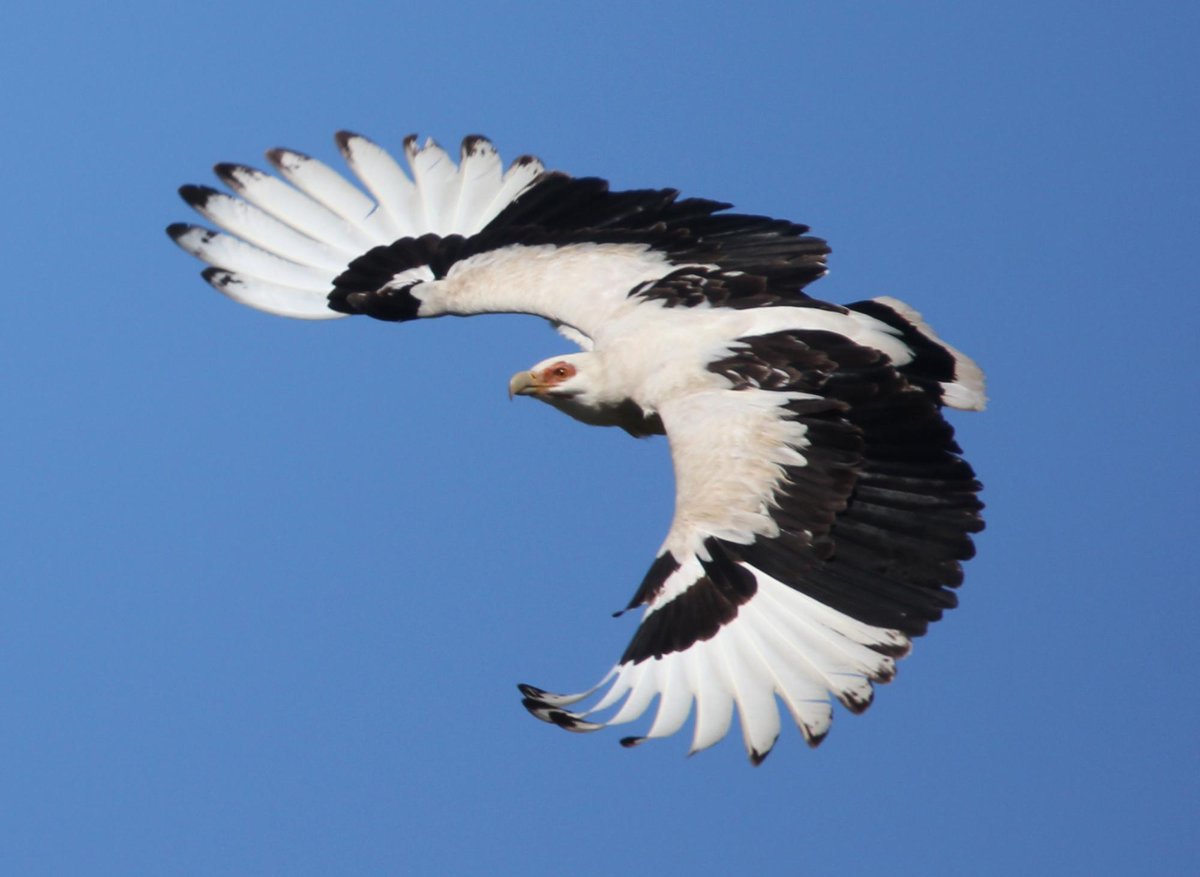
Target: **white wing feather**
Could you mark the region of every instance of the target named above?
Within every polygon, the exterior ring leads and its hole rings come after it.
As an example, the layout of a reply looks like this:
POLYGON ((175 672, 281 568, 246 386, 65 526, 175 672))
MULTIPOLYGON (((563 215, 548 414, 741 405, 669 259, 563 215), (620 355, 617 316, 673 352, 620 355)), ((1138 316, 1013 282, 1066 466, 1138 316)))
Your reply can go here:
POLYGON ((361 135, 343 133, 338 136, 338 144, 348 165, 374 197, 380 209, 379 221, 387 229, 387 239, 378 243, 385 243, 407 236, 416 236, 431 230, 423 221, 419 208, 420 198, 416 187, 393 157, 381 147, 361 135))
MULTIPOLYGON (((857 712, 872 701, 872 681, 887 681, 895 674, 894 658, 870 647, 877 646, 894 654, 906 650, 909 639, 899 631, 874 627, 841 614, 746 563, 737 564, 754 578, 754 593, 716 633, 681 650, 619 664, 605 677, 611 682, 593 707, 581 711, 541 717, 568 726, 576 719, 592 729, 638 720, 658 698, 657 712, 646 735, 627 739, 627 745, 673 733, 681 727, 695 701, 695 724, 691 752, 707 748, 726 736, 736 707, 747 752, 756 763, 769 753, 781 729, 777 698, 781 699, 806 739, 814 745, 826 735, 832 718, 830 695, 857 712), (603 722, 596 715, 614 706, 617 712, 603 722)), ((781 415, 781 406, 797 394, 748 389, 703 391, 671 401, 659 410, 671 444, 677 482, 675 519, 662 548, 681 560, 645 608, 642 623, 688 593, 704 575, 705 540, 714 536, 738 545, 775 534, 777 528, 770 516, 772 499, 784 465, 803 465, 807 442, 804 424, 781 415)), ((575 696, 555 696, 558 706, 578 702, 575 696)))
POLYGON ((212 268, 205 272, 205 279, 216 289, 238 303, 269 313, 297 319, 318 320, 336 319, 345 316, 328 308, 326 295, 279 285, 247 275, 241 275, 216 268, 212 268))
POLYGON ((206 279, 235 300, 271 313, 304 319, 341 317, 309 293, 327 294, 350 262, 374 247, 430 233, 471 235, 482 229, 539 177, 544 167, 534 159, 520 159, 504 175, 495 148, 482 137, 465 140, 459 167, 432 140, 419 147, 414 137, 405 141, 405 152, 412 171, 412 179, 389 153, 364 136, 342 132, 336 140, 349 166, 367 193, 319 160, 293 150, 271 149, 266 155, 283 179, 242 165, 218 165, 218 174, 236 195, 200 187, 185 187, 181 192, 195 210, 227 234, 215 234, 183 223, 170 227, 169 233, 183 249, 220 271, 206 279))
POLYGON ((427 230, 436 234, 449 234, 455 231, 453 227, 460 188, 458 169, 447 153, 433 139, 427 139, 424 145, 418 147, 416 137, 410 137, 405 140, 405 150, 419 196, 421 214, 418 214, 427 230))
MULTIPOLYGON (((753 554, 717 551, 716 545, 747 546, 779 536, 777 492, 790 467, 808 466, 809 429, 785 407, 820 397, 748 387, 732 392, 726 379, 677 354, 664 369, 647 369, 653 392, 625 394, 661 420, 669 437, 676 474, 676 512, 662 549, 676 562, 647 593, 642 625, 681 615, 654 616, 680 600, 717 593, 714 580, 727 576, 721 598, 730 607, 716 628, 695 626, 689 639, 655 638, 656 627, 590 690, 561 696, 523 685, 527 706, 537 717, 579 732, 637 720, 658 704, 648 731, 626 744, 677 733, 694 711, 693 752, 724 738, 737 711, 746 749, 756 763, 768 754, 780 732, 779 698, 813 746, 827 733, 832 717, 831 697, 858 712, 872 701, 872 683, 889 681, 910 642, 904 632, 858 622, 738 558, 753 554), (564 708, 591 699, 596 703, 575 713, 564 708)), ((464 141, 458 166, 434 141, 403 143, 412 178, 388 152, 361 135, 341 133, 338 147, 365 191, 326 165, 301 153, 279 149, 267 153, 282 179, 239 165, 218 165, 218 174, 236 195, 200 187, 184 187, 184 198, 223 233, 180 223, 167 230, 184 250, 212 266, 203 275, 219 292, 261 311, 305 319, 334 319, 327 295, 348 264, 371 249, 405 237, 478 233, 540 179, 545 169, 537 159, 521 157, 505 171, 493 146, 481 137, 464 141)), ((630 298, 629 291, 680 269, 663 251, 642 243, 573 240, 557 244, 494 243, 492 250, 468 249, 447 268, 412 264, 405 246, 378 253, 356 268, 382 274, 381 289, 403 292, 419 317, 514 312, 540 315, 587 351, 601 331, 617 335, 634 325, 674 327, 647 335, 648 348, 670 346, 674 331, 692 339, 678 347, 699 350, 701 333, 722 345, 745 336, 802 330, 832 332, 885 353, 899 369, 916 357, 895 327, 856 312, 782 307, 747 309, 691 307, 674 310, 656 299, 630 298)), ((942 383, 947 405, 980 409, 984 403, 982 374, 971 360, 947 347, 956 362, 955 380, 942 383)), ((936 343, 941 343, 914 310, 891 299, 880 299, 936 343)))
POLYGON ((240 197, 312 239, 323 242, 347 255, 361 253, 383 241, 364 227, 348 221, 323 204, 271 175, 247 166, 220 166, 219 177, 240 197))
POLYGON ((494 146, 483 138, 468 138, 463 142, 459 167, 460 191, 451 226, 460 234, 469 235, 476 233, 495 217, 490 208, 501 191, 503 180, 502 162, 494 146))
POLYGON ((261 279, 269 279, 277 285, 318 293, 324 298, 328 291, 328 271, 284 259, 235 237, 194 226, 190 226, 175 237, 176 243, 190 254, 211 265, 224 267, 231 272, 261 279))

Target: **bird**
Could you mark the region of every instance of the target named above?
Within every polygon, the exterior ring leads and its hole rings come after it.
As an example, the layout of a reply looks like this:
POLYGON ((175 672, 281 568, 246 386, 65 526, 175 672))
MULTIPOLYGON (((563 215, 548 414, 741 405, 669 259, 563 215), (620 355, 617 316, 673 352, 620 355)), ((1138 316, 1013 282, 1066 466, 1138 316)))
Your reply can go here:
POLYGON ((584 424, 619 428, 637 438, 666 435, 675 476, 674 514, 661 547, 626 607, 642 614, 626 651, 592 688, 566 695, 522 683, 522 704, 535 717, 569 731, 590 732, 643 719, 640 733, 619 738, 626 748, 679 733, 694 714, 689 755, 728 736, 735 712, 750 762, 760 765, 781 735, 781 707, 813 747, 829 733, 836 703, 861 714, 928 626, 957 604, 956 591, 982 525, 981 484, 956 441, 944 409, 983 410, 986 401, 983 372, 971 359, 942 340, 914 308, 887 295, 839 306, 810 296, 805 288, 826 274, 830 247, 800 222, 734 212, 729 203, 682 195, 676 188, 615 190, 602 178, 571 176, 525 154, 505 167, 491 141, 476 134, 463 139, 457 162, 433 140, 404 139, 406 170, 390 152, 361 134, 343 131, 334 137, 350 176, 305 153, 279 148, 265 154, 275 174, 235 162, 216 164, 214 173, 227 189, 185 184, 179 194, 208 224, 174 223, 166 230, 178 247, 207 264, 204 280, 236 302, 279 316, 317 320, 359 315, 392 322, 494 313, 520 313, 544 318, 579 350, 546 358, 511 377, 508 393, 544 402, 584 424))

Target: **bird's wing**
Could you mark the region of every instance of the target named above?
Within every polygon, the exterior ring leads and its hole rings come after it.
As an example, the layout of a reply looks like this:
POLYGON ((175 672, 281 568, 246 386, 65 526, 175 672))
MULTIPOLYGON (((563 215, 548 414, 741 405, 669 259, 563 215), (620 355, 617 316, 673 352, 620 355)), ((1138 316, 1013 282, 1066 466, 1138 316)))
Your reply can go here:
POLYGON ((585 345, 609 320, 630 307, 711 305, 745 307, 773 303, 740 295, 740 286, 685 301, 629 295, 630 290, 661 279, 687 266, 757 274, 772 279, 775 299, 794 306, 833 307, 805 297, 801 287, 824 274, 827 245, 794 222, 720 212, 730 205, 699 199, 679 199, 675 189, 611 192, 606 181, 545 171, 541 161, 525 155, 504 171, 493 144, 476 135, 463 141, 459 165, 433 142, 404 141, 409 173, 383 149, 361 135, 342 132, 335 139, 361 188, 316 159, 291 150, 273 149, 266 154, 279 177, 241 165, 219 164, 215 171, 232 193, 205 186, 182 186, 181 197, 220 231, 180 222, 167 231, 182 248, 210 265, 203 276, 220 291, 242 303, 279 315, 319 320, 357 313, 387 320, 502 312, 529 313, 547 318, 569 337, 585 345))
POLYGON ((628 745, 680 730, 695 703, 694 752, 725 736, 736 704, 747 750, 755 764, 769 752, 781 726, 775 697, 782 701, 811 745, 826 735, 832 718, 831 695, 855 713, 870 705, 874 682, 888 682, 911 640, 955 603, 953 588, 961 582, 960 562, 974 554, 970 534, 982 529, 975 474, 961 458, 936 396, 910 383, 880 352, 827 331, 790 331, 739 339, 708 368, 728 380, 728 388, 704 390, 672 400, 659 411, 670 442, 677 483, 675 517, 662 549, 629 606, 645 606, 640 626, 620 661, 597 687, 581 695, 556 695, 524 685, 525 704, 536 716, 572 730, 591 730, 636 719, 658 698, 658 708, 647 732, 622 741, 628 745), (600 700, 586 710, 567 709, 597 693, 600 700), (612 707, 616 712, 604 721, 595 715, 612 707))

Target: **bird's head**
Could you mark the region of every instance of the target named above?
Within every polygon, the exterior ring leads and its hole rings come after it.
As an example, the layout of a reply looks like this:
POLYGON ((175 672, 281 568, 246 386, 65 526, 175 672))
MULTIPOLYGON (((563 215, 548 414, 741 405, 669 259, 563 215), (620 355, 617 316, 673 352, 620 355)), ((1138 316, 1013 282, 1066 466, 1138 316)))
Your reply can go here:
POLYGON ((594 425, 616 425, 605 396, 605 375, 596 353, 585 352, 558 356, 544 360, 526 371, 519 372, 510 379, 509 388, 510 398, 517 395, 529 396, 546 403, 577 420, 594 425))
POLYGON ((657 416, 649 415, 628 397, 623 387, 613 385, 612 376, 604 366, 602 355, 595 352, 584 352, 545 359, 528 370, 515 374, 509 384, 510 398, 517 395, 531 396, 552 406, 575 419, 587 424, 599 426, 618 426, 638 437, 664 432, 657 416))
POLYGON ((590 353, 564 355, 544 360, 528 370, 519 372, 510 379, 509 388, 510 398, 517 395, 528 395, 560 408, 562 403, 577 400, 586 405, 586 400, 579 398, 586 395, 590 386, 589 375, 590 353))

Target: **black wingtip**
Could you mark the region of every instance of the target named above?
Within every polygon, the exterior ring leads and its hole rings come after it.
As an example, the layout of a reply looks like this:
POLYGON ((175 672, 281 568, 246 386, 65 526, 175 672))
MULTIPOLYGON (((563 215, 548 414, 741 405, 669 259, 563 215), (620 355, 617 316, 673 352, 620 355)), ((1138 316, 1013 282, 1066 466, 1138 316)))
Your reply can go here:
POLYGON ((343 156, 348 156, 350 149, 350 141, 354 139, 368 139, 355 132, 343 129, 335 133, 334 137, 335 143, 343 156))
POLYGON ((870 688, 867 696, 862 698, 848 694, 838 696, 838 699, 847 710, 853 714, 859 715, 865 712, 872 705, 874 698, 874 689, 870 688))
POLYGON ((541 701, 529 698, 524 698, 522 704, 528 712, 536 718, 569 731, 581 731, 594 730, 595 726, 584 719, 580 715, 558 708, 552 707, 541 701))
POLYGON ((561 728, 568 730, 575 730, 581 725, 580 721, 574 714, 561 710, 551 710, 546 713, 549 721, 561 728))
POLYGON ((225 269, 214 267, 209 267, 200 272, 203 279, 216 289, 223 290, 231 284, 236 284, 239 282, 234 274, 225 269))
POLYGON ((165 230, 167 234, 172 240, 176 241, 190 230, 193 226, 186 223, 177 222, 167 226, 165 230))
POLYGON ((775 741, 772 741, 772 744, 766 750, 761 752, 751 749, 748 753, 749 759, 752 766, 757 767, 761 765, 773 750, 775 741))
POLYGON ((180 187, 178 191, 182 199, 190 206, 197 209, 203 208, 210 198, 220 194, 219 190, 212 187, 201 185, 187 184, 180 187))
POLYGON ((627 737, 621 738, 619 742, 622 747, 627 748, 633 748, 644 742, 647 738, 643 736, 642 737, 634 736, 629 736, 627 737))
POLYGON ((251 176, 260 173, 254 169, 248 166, 236 163, 222 162, 215 165, 213 169, 217 177, 223 182, 233 188, 237 188, 240 186, 239 175, 247 175, 251 176))
POLYGON ((477 134, 469 134, 462 140, 461 147, 461 156, 466 157, 472 155, 482 147, 485 149, 492 146, 491 142, 487 137, 477 134))
POLYGON ((829 731, 828 729, 820 734, 810 735, 805 734, 805 741, 810 748, 816 749, 827 738, 829 731))
POLYGON ((524 697, 534 700, 538 700, 547 694, 546 691, 538 687, 523 683, 517 685, 518 689, 524 697))
POLYGON ((297 158, 303 161, 311 160, 311 157, 304 153, 294 150, 281 147, 277 147, 266 150, 264 154, 268 162, 277 169, 282 171, 285 165, 287 157, 290 156, 297 158))

